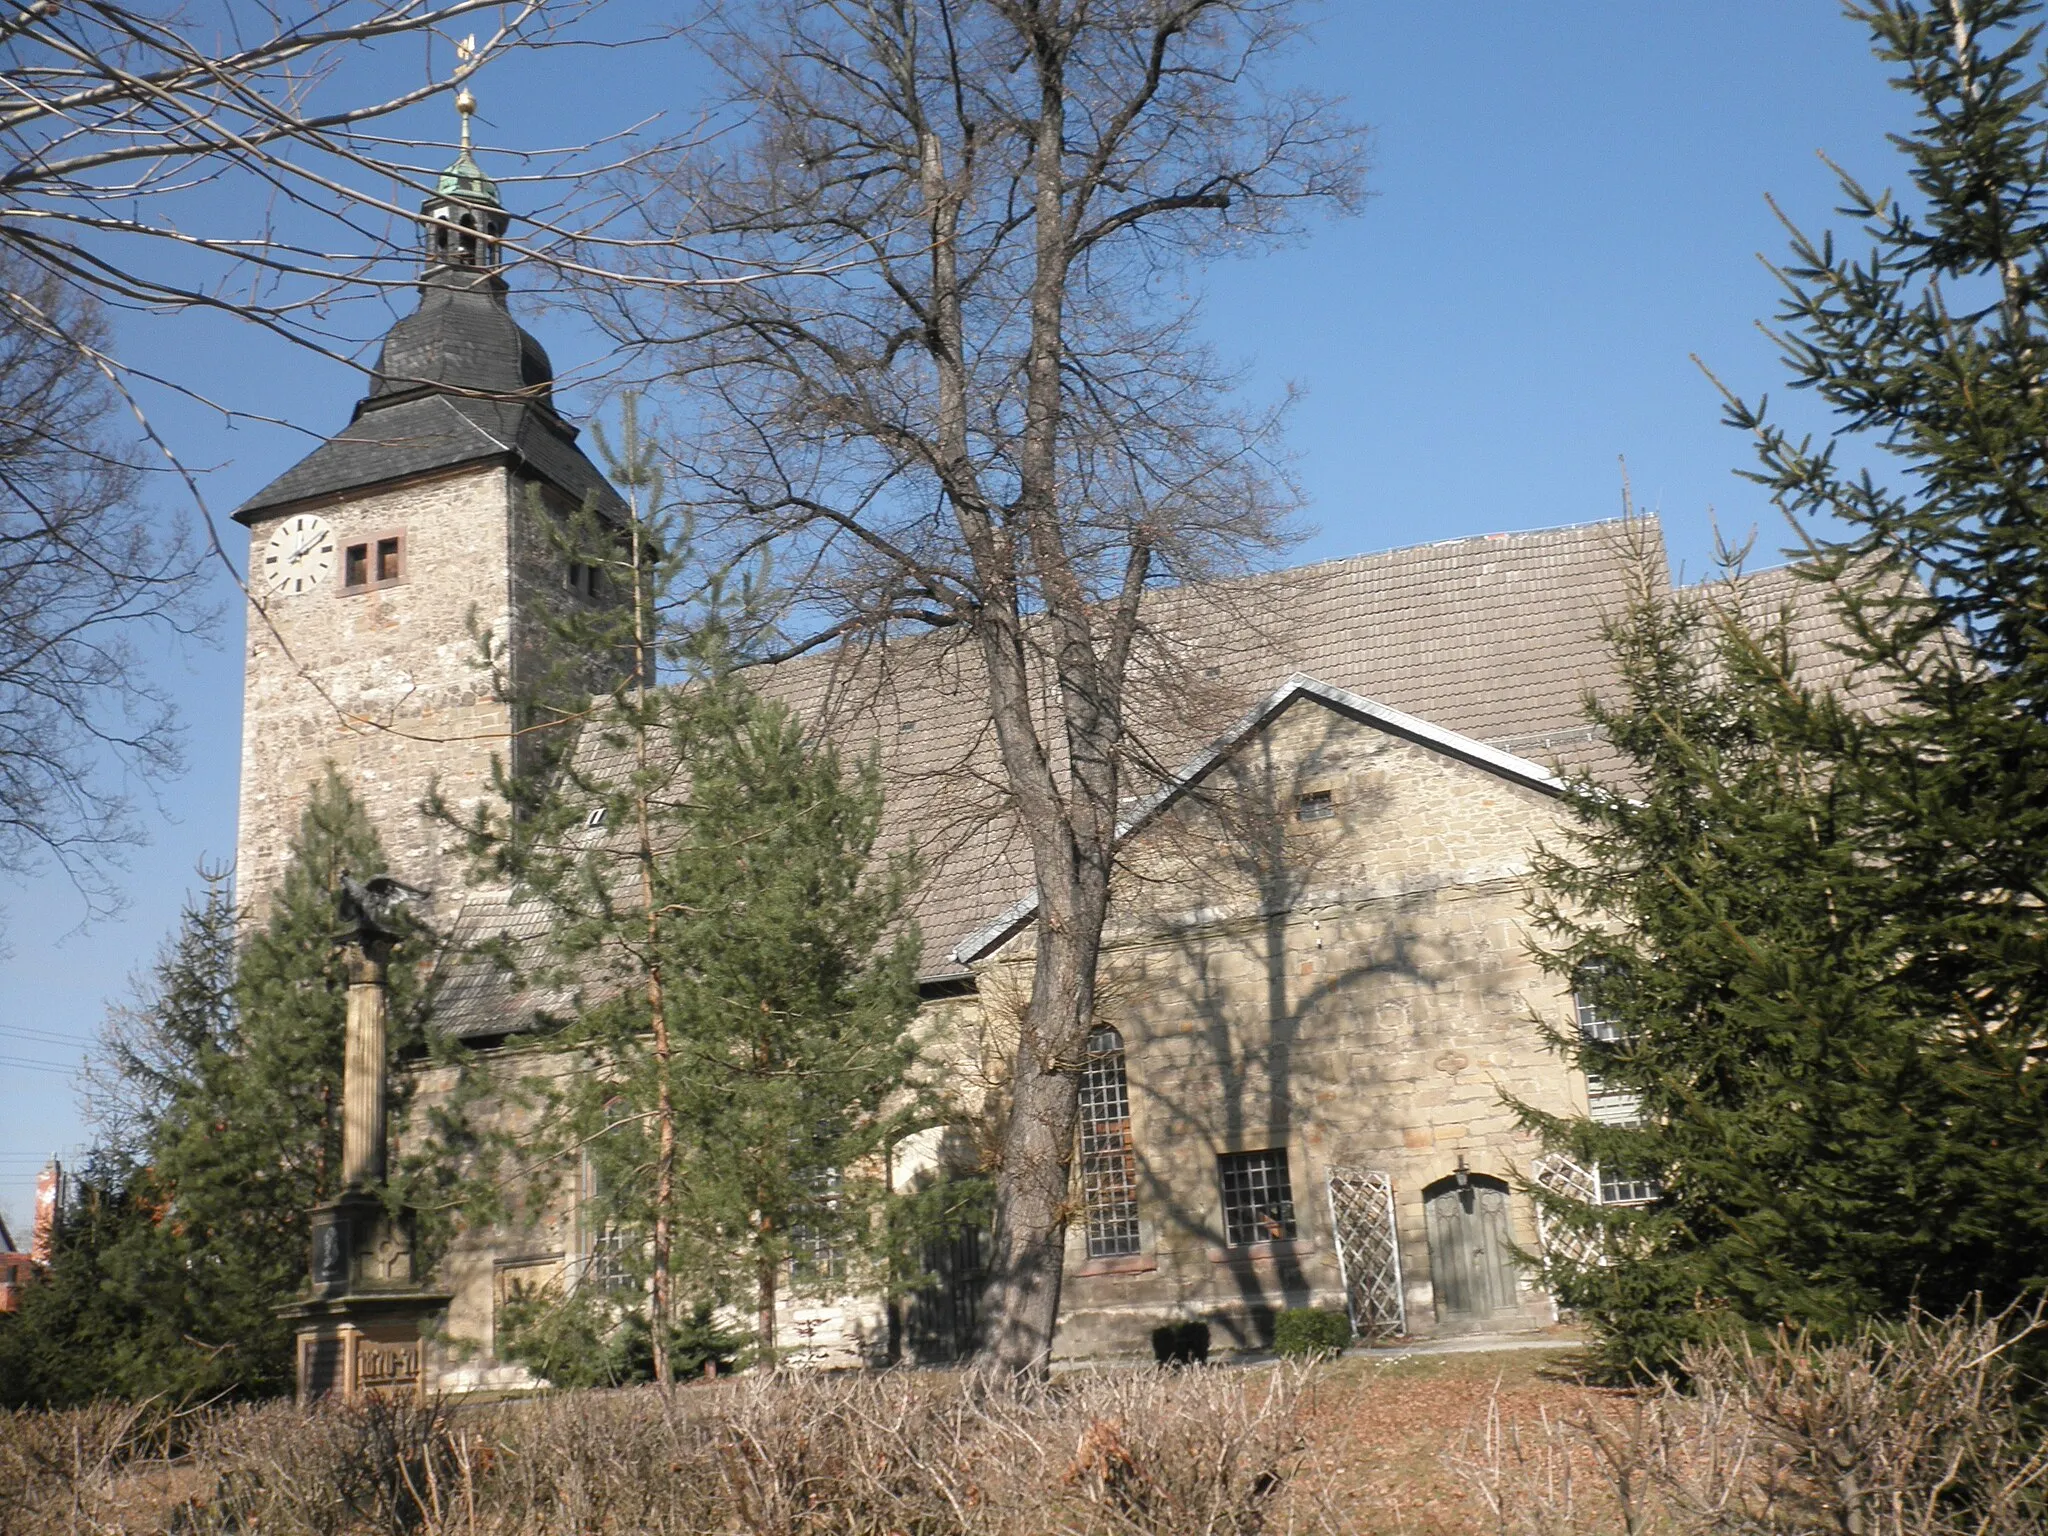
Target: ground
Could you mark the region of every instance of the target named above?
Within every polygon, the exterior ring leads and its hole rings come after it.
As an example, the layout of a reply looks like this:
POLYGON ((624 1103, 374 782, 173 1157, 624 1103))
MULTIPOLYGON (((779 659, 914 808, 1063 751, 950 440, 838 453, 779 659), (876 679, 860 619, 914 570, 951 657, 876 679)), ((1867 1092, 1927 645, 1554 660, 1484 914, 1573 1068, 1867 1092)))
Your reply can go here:
POLYGON ((1599 1405, 1613 1395, 1579 1384, 1571 1368, 1573 1350, 1566 1344, 1554 1350, 1523 1349, 1385 1358, 1355 1352, 1325 1368, 1315 1387, 1311 1436, 1318 1465, 1311 1477, 1323 1481, 1362 1536, 1449 1536, 1493 1530, 1496 1526, 1473 1485, 1454 1470, 1459 1457, 1480 1454, 1491 1405, 1497 1402, 1501 1422, 1534 1425, 1546 1416, 1553 1422, 1599 1405))

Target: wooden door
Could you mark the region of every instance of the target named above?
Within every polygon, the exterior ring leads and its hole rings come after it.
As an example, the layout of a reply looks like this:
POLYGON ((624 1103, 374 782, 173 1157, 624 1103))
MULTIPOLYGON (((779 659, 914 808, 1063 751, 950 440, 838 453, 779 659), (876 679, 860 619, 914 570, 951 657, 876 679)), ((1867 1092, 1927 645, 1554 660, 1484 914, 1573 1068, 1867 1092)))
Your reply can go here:
POLYGON ((1509 1189, 1499 1180, 1471 1173, 1462 1188, 1454 1177, 1441 1180, 1424 1190, 1432 1284, 1440 1326, 1449 1331, 1473 1329, 1506 1322, 1518 1310, 1509 1215, 1509 1189))

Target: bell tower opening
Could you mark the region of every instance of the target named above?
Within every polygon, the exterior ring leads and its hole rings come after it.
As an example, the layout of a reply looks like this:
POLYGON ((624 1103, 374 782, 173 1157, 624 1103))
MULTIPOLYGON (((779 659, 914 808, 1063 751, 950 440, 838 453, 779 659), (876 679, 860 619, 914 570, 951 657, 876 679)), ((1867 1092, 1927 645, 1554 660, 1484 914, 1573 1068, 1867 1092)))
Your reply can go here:
POLYGON ((501 261, 501 245, 508 223, 496 186, 472 157, 471 120, 477 108, 474 96, 465 88, 455 101, 461 120, 459 152, 454 162, 439 176, 434 195, 422 205, 426 274, 430 279, 437 269, 496 273, 501 261))

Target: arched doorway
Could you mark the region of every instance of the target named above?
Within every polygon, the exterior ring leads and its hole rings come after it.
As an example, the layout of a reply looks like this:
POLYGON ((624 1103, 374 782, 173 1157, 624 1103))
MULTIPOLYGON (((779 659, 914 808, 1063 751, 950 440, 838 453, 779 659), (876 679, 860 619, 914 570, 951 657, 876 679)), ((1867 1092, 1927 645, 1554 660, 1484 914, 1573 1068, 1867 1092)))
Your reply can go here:
POLYGON ((1439 1325, 1445 1331, 1469 1331, 1510 1322, 1518 1313, 1507 1185, 1482 1173, 1442 1178, 1424 1189, 1432 1284, 1439 1325))

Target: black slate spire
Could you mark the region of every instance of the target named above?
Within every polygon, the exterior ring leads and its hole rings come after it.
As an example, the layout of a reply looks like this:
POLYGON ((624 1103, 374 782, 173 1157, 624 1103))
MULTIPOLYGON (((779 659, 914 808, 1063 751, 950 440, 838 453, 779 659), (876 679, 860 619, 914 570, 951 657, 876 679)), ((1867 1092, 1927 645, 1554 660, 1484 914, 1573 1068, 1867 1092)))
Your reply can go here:
POLYGON ((386 333, 367 393, 344 430, 238 508, 235 516, 246 523, 283 507, 458 466, 507 458, 578 500, 594 496, 601 510, 623 514, 623 502, 575 444, 576 430, 553 411, 551 364, 543 347, 511 316, 500 266, 501 243, 509 222, 494 184, 471 155, 468 124, 475 102, 465 90, 456 103, 463 115, 461 152, 422 205, 423 259, 418 308, 386 333))

